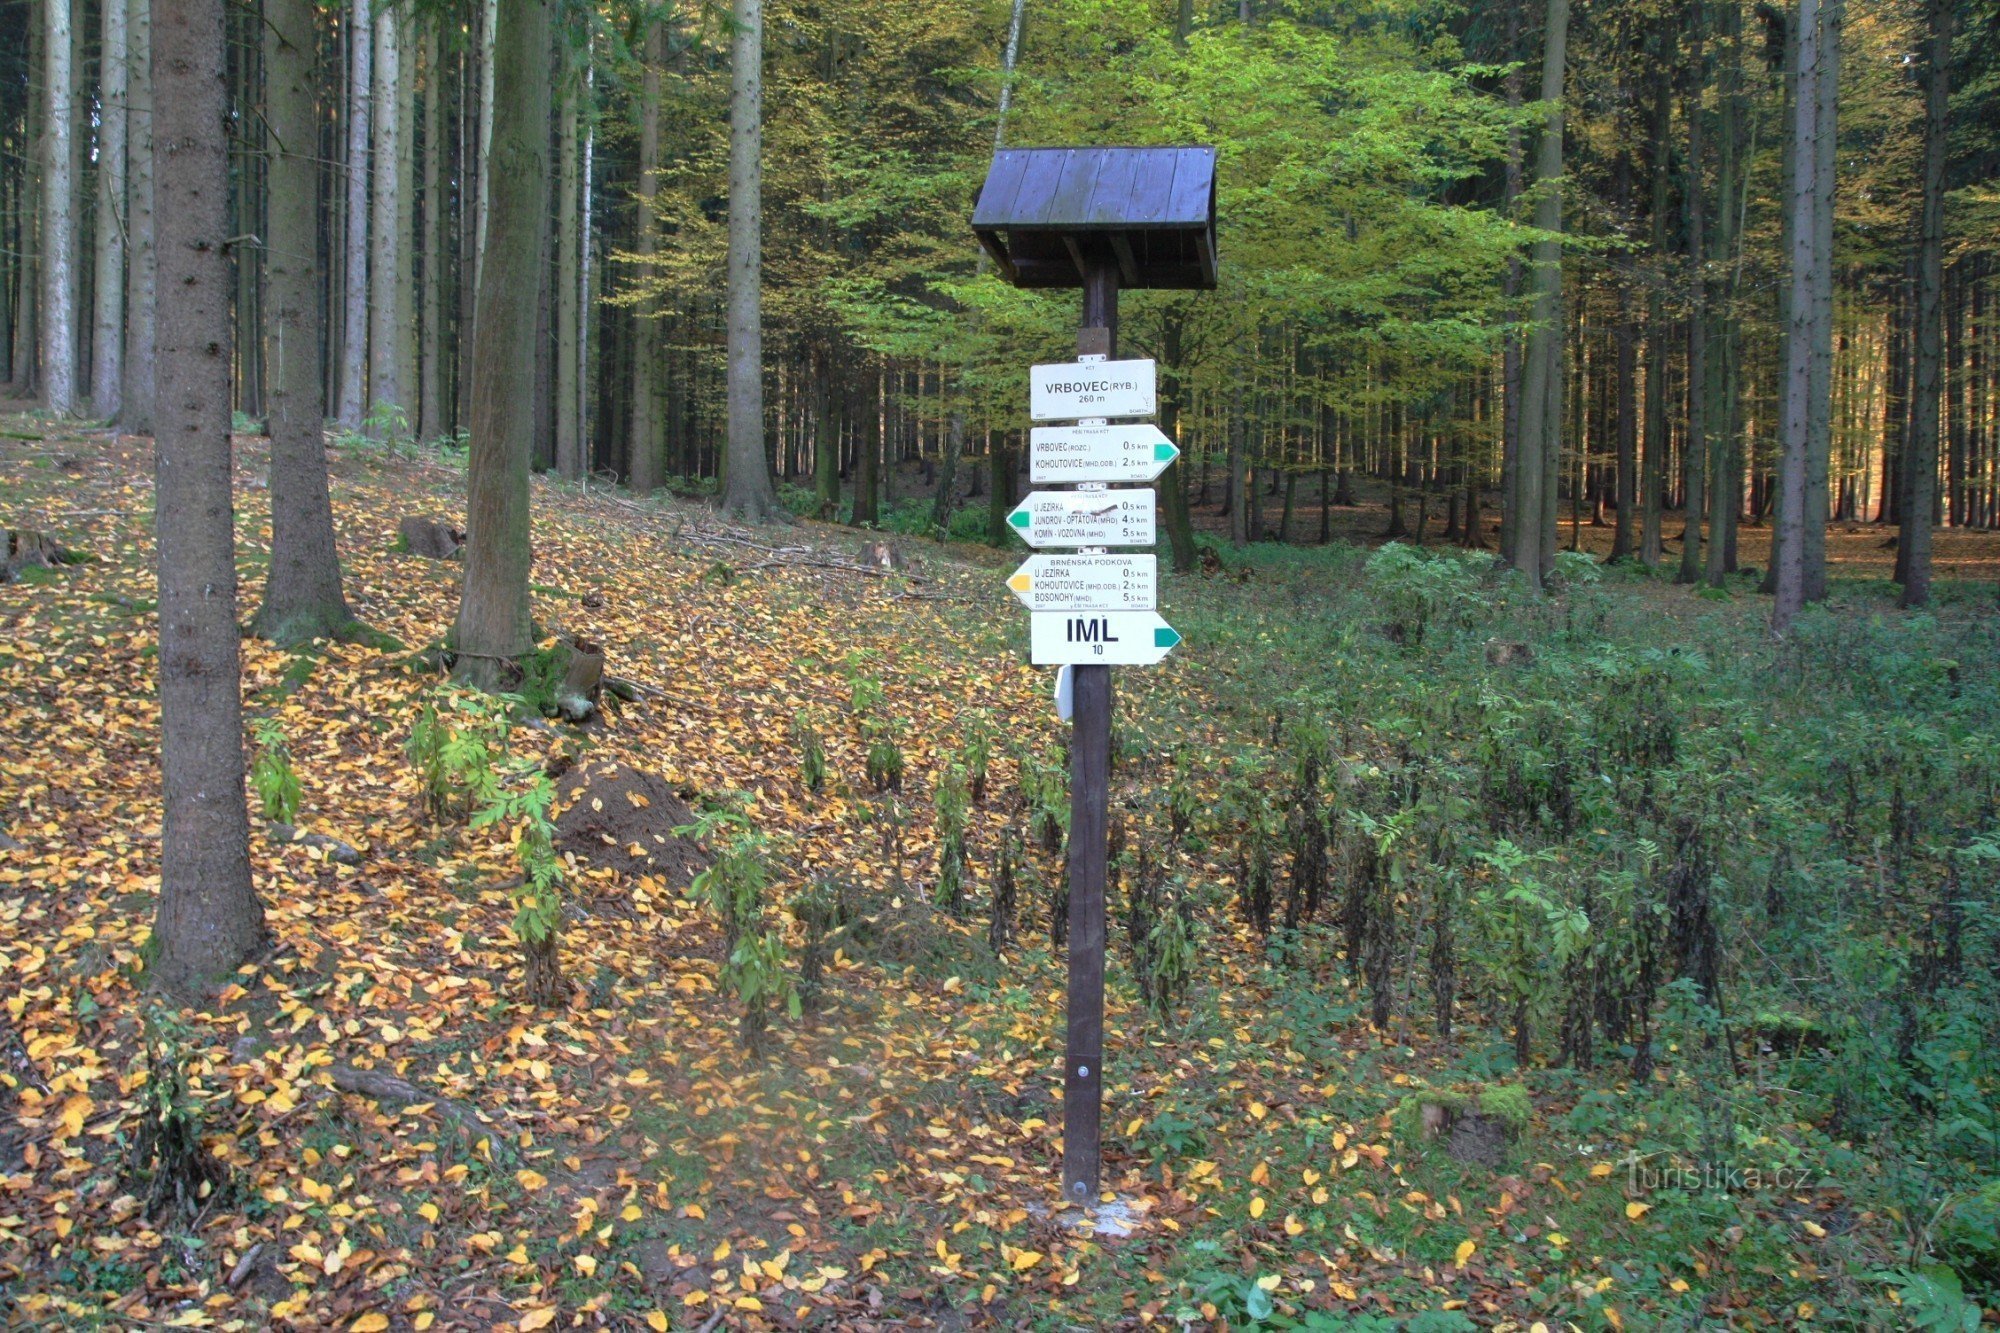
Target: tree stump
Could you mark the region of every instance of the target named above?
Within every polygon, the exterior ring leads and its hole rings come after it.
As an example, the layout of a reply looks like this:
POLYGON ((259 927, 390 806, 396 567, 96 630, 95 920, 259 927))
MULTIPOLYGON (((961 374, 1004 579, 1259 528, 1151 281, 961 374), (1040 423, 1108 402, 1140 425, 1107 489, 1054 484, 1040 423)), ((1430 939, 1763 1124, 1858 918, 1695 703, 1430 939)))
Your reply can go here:
POLYGON ((52 569, 81 562, 83 556, 66 548, 46 534, 37 530, 5 530, 0 546, 4 551, 4 565, 0 565, 0 583, 17 582, 22 571, 29 568, 52 569))
POLYGON ((408 552, 425 558, 443 561, 458 559, 466 538, 466 531, 437 520, 407 516, 399 522, 398 535, 402 548, 408 552))
POLYGON ((555 694, 555 703, 559 714, 567 722, 578 725, 588 719, 597 709, 603 684, 605 659, 601 645, 580 637, 569 643, 570 652, 566 673, 555 694))

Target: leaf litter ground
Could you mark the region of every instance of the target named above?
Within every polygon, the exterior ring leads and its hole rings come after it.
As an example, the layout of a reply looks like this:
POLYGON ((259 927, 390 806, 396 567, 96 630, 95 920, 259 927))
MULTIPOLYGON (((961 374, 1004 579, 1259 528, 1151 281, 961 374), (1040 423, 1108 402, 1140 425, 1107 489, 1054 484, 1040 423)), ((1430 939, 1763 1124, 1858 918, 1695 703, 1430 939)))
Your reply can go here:
MULTIPOLYGON (((982 927, 992 858, 1004 829, 1022 829, 1015 756, 1059 754, 1045 675, 1024 665, 1022 617, 999 583, 1006 557, 923 546, 905 575, 862 574, 851 534, 810 525, 761 540, 812 552, 800 561, 738 545, 701 508, 536 482, 535 611, 539 625, 595 639, 640 693, 586 734, 516 729, 514 749, 617 774, 604 790, 631 806, 741 792, 777 854, 772 908, 814 878, 848 884, 867 928, 850 931, 824 1013, 783 1024, 768 1060, 739 1051, 734 1006, 717 991, 720 934, 684 890, 698 863, 681 852, 639 867, 629 813, 572 828, 571 853, 611 838, 618 864, 573 860, 563 957, 574 999, 559 1013, 522 1006, 505 842, 427 822, 402 744, 433 674, 378 646, 244 644, 248 709, 281 722, 304 788, 299 825, 362 849, 360 866, 336 865, 318 846, 253 838, 253 866, 276 946, 192 1022, 186 1066, 233 1184, 189 1220, 151 1223, 118 1168, 141 1104, 139 960, 159 882, 149 445, 139 438, 60 433, 22 417, 0 445, 0 514, 96 554, 97 561, 0 591, 0 829, 18 843, 0 869, 0 1309, 32 1325, 394 1328, 1072 1326, 1413 1316, 1442 1327, 1619 1326, 1695 1298, 1727 1322, 1785 1322, 1807 1311, 1757 1295, 1770 1284, 1722 1244, 1657 1255, 1608 1166, 1536 1137, 1493 1172, 1398 1148, 1388 1115, 1411 1087, 1445 1075, 1452 1054, 1419 1030, 1374 1031, 1337 968, 1304 989, 1232 921, 1212 921, 1193 1022, 1164 1027, 1143 1018, 1114 948, 1105 1180, 1142 1221, 1135 1237, 1108 1243, 1060 1223, 1061 969, 1047 944, 1043 893, 1061 858, 1032 853, 1017 946, 994 958, 982 927), (930 912, 932 780, 981 728, 998 736, 989 795, 973 812, 969 920, 930 912), (868 790, 851 680, 879 679, 910 777, 889 797, 868 790), (802 712, 824 733, 832 777, 819 795, 805 790, 792 727, 802 712)), ((439 641, 456 606, 457 567, 392 550, 400 516, 456 516, 463 472, 452 461, 347 448, 330 453, 349 594, 359 617, 414 649, 439 641)), ((1155 671, 1123 673, 1119 707, 1155 754, 1178 754, 1206 792, 1200 758, 1262 722, 1213 705, 1211 685, 1256 663, 1207 661, 1197 640, 1155 671)), ((245 441, 237 463, 244 616, 254 607, 269 549, 260 442, 245 441)), ((1173 591, 1224 615, 1241 590, 1177 581, 1173 591)), ((1216 883, 1232 875, 1204 852, 1174 852, 1182 873, 1216 883)), ((1802 1229, 1790 1279, 1814 1278, 1814 1243, 1802 1229)))

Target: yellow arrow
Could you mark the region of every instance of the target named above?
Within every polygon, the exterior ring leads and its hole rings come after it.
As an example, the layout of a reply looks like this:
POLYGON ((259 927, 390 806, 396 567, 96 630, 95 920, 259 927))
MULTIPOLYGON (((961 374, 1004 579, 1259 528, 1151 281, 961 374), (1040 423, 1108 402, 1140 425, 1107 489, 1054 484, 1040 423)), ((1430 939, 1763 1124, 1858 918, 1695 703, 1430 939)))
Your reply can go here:
POLYGON ((1023 573, 1017 573, 1009 578, 1008 583, 1009 588, 1017 592, 1024 593, 1028 592, 1033 586, 1033 580, 1030 575, 1023 573))

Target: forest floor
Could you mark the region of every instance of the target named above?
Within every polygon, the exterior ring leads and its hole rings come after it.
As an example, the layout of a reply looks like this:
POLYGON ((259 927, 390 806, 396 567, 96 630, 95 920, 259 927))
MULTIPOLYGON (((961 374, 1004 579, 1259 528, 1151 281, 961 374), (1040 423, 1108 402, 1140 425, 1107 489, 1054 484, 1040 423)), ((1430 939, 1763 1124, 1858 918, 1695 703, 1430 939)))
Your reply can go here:
MULTIPOLYGON (((457 601, 458 567, 394 550, 398 519, 460 513, 462 463, 360 447, 329 450, 352 608, 406 647, 243 645, 248 710, 281 726, 304 790, 298 825, 361 850, 358 866, 258 834, 251 852, 275 947, 173 1039, 225 1179, 191 1216, 152 1218, 121 1169, 145 1106, 141 958, 159 880, 150 442, 0 419, 0 523, 49 531, 94 559, 0 591, 0 835, 0 1048, 0 1314, 25 1326, 447 1328, 1284 1326, 1424 1329, 1897 1323, 1890 1289, 1864 1275, 1899 1257, 1901 1229, 1837 1182, 1738 1194, 1703 1208, 1668 1207, 1620 1161, 1620 1115, 1652 1092, 1611 1067, 1596 1075, 1531 1068, 1532 1123, 1485 1166, 1400 1133, 1393 1112, 1411 1092, 1507 1071, 1504 1034, 1468 1022, 1454 1042, 1403 1016, 1380 1031, 1339 963, 1283 964, 1226 911, 1214 911, 1186 1012, 1162 1024, 1138 1005, 1116 927, 1107 1025, 1106 1182, 1138 1217, 1131 1237, 1091 1236, 1059 1204, 1062 969, 1047 940, 1045 891, 1062 858, 1034 849, 1023 877, 1020 940, 996 956, 984 942, 991 864, 1003 830, 1026 831, 1019 766, 1060 753, 1047 673, 1025 666, 1026 620, 999 582, 1018 554, 905 540, 902 571, 869 571, 858 534, 812 524, 742 535, 694 504, 535 482, 535 610, 540 625, 596 639, 640 694, 585 730, 516 728, 517 753, 655 773, 692 803, 743 792, 775 865, 769 917, 811 879, 843 881, 860 899, 819 1014, 776 1021, 768 1058, 740 1051, 736 1002, 718 991, 720 937, 684 881, 574 862, 562 956, 573 999, 559 1011, 524 1006, 505 837, 429 822, 404 747, 457 601), (990 792, 973 810, 968 919, 932 911, 934 778, 981 731, 994 736, 990 792), (870 791, 852 705, 861 678, 878 681, 908 769, 900 794, 870 791), (817 795, 802 782, 795 718, 823 733, 832 777, 817 795)), ((1188 640, 1160 669, 1121 673, 1120 805, 1145 806, 1172 760, 1209 799, 1223 761, 1261 743, 1290 625, 1313 612, 1327 568, 1260 554, 1244 577, 1163 581, 1162 607, 1188 640)), ((1762 601, 1715 602, 1652 581, 1615 588, 1664 620, 1756 641, 1762 601)), ((262 441, 242 440, 236 467, 244 618, 256 604, 269 547, 262 441)), ((1195 837, 1166 853, 1189 882, 1227 885, 1236 872, 1220 841, 1195 837)), ((1663 1049, 1659 1087, 1702 1075, 1663 1049)))

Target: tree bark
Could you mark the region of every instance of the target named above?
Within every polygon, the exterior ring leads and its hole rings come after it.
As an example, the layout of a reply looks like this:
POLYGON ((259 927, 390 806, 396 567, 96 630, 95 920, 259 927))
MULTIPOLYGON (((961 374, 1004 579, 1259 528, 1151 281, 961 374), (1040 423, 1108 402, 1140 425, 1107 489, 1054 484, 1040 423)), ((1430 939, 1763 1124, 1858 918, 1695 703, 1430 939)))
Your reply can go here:
POLYGON ((318 70, 314 0, 264 0, 265 113, 272 140, 269 173, 269 234, 266 252, 265 336, 272 355, 267 398, 273 550, 264 597, 252 625, 255 634, 282 644, 347 633, 354 623, 344 597, 332 518, 325 455, 319 274, 316 267, 319 179, 315 98, 318 70))
POLYGON ((437 23, 427 22, 422 39, 424 104, 423 211, 419 233, 422 256, 421 320, 417 354, 419 380, 417 430, 418 438, 432 442, 448 434, 443 387, 444 354, 448 345, 443 326, 445 271, 450 245, 445 189, 442 44, 437 23))
POLYGON ((386 408, 406 408, 398 356, 400 341, 397 313, 407 282, 403 262, 405 233, 399 225, 401 213, 402 126, 400 113, 402 7, 383 5, 374 14, 371 114, 373 139, 371 216, 369 220, 368 297, 369 382, 367 395, 368 415, 377 419, 386 433, 394 430, 384 418, 386 408))
POLYGON ((54 415, 69 415, 76 410, 76 274, 74 269, 75 183, 72 168, 73 124, 71 0, 44 0, 44 94, 45 98, 41 249, 42 381, 45 404, 54 415))
POLYGON ((1910 482, 1898 544, 1907 562, 1900 604, 1905 608, 1921 608, 1929 603, 1932 574, 1932 531, 1936 504, 1943 365, 1943 272, 1945 171, 1947 156, 1952 15, 1949 0, 1926 0, 1926 109, 1917 266, 1916 357, 1909 472, 1910 482))
MULTIPOLYGON (((1162 509, 1175 571, 1188 574, 1196 568, 1198 560, 1186 487, 1185 454, 1171 463, 1159 480, 1162 509)), ((1162 343, 1164 393, 1160 405, 1162 431, 1178 443, 1186 389, 1184 365, 1184 316, 1177 311, 1165 316, 1162 343)))
POLYGON ((560 85, 561 110, 558 122, 559 152, 557 285, 555 290, 556 324, 555 405, 555 467, 560 476, 574 481, 584 476, 584 462, 578 348, 581 328, 579 277, 579 106, 582 89, 582 68, 573 50, 565 42, 560 85))
POLYGON ((345 295, 342 329, 340 390, 336 410, 337 421, 348 430, 358 430, 366 414, 369 321, 369 164, 373 86, 372 65, 372 0, 353 0, 346 17, 349 63, 346 182, 345 295))
POLYGON ((1685 585, 1698 581, 1703 571, 1702 550, 1706 472, 1711 451, 1707 354, 1708 331, 1705 171, 1702 98, 1706 80, 1704 48, 1705 15, 1702 0, 1695 0, 1689 11, 1690 51, 1684 108, 1688 137, 1688 159, 1685 170, 1684 207, 1687 223, 1689 302, 1686 404, 1689 424, 1682 456, 1684 511, 1681 560, 1674 582, 1685 585))
POLYGON ((656 489, 662 480, 661 440, 657 422, 658 398, 656 383, 660 318, 652 289, 657 281, 653 257, 657 251, 659 230, 656 206, 660 160, 661 65, 664 57, 663 30, 657 22, 648 31, 642 77, 639 122, 639 154, 635 249, 639 259, 633 281, 640 287, 641 298, 633 308, 634 332, 631 392, 628 483, 634 492, 644 495, 656 489))
POLYGON ((1774 636, 1785 635, 1806 601, 1805 529, 1809 521, 1807 494, 1810 473, 1813 334, 1812 324, 1819 269, 1829 258, 1819 252, 1815 215, 1820 161, 1817 142, 1821 133, 1819 83, 1825 75, 1822 51, 1827 32, 1819 0, 1800 0, 1797 67, 1793 113, 1793 171, 1790 183, 1791 247, 1786 349, 1787 360, 1774 543, 1775 597, 1771 627, 1774 636))
POLYGON ((532 449, 535 383, 527 368, 534 365, 546 221, 550 93, 546 67, 550 28, 549 0, 512 0, 500 9, 494 43, 495 87, 487 242, 479 269, 474 339, 471 434, 468 480, 466 570, 455 632, 456 675, 475 687, 492 689, 510 681, 513 664, 533 647, 529 595, 530 542, 529 466, 532 449))
POLYGON ((153 96, 150 0, 129 0, 127 11, 127 175, 128 240, 127 247, 128 290, 125 314, 125 345, 123 353, 120 425, 132 434, 152 434, 155 397, 155 316, 156 273, 153 96))
POLYGON ((94 415, 108 421, 118 420, 122 404, 123 376, 122 358, 125 310, 127 135, 129 111, 128 15, 125 0, 104 0, 101 13, 102 29, 98 149, 98 208, 96 234, 95 316, 91 383, 94 415))
POLYGON ((225 249, 228 182, 223 0, 185 0, 162 9, 157 31, 155 134, 162 149, 157 179, 160 281, 174 298, 162 306, 158 342, 156 506, 163 813, 160 898, 153 933, 152 978, 167 994, 192 1001, 253 955, 266 939, 263 910, 252 885, 248 856, 231 488, 230 275, 225 249))
POLYGON ((1542 235, 1532 247, 1529 269, 1532 325, 1527 335, 1515 495, 1519 511, 1508 527, 1516 546, 1510 559, 1537 593, 1554 560, 1555 483, 1560 457, 1562 328, 1559 320, 1562 289, 1561 245, 1565 67, 1569 0, 1548 0, 1541 97, 1548 110, 1537 146, 1535 227, 1542 235))
POLYGON ((1657 569, 1663 558, 1663 519, 1666 461, 1671 447, 1667 403, 1668 355, 1667 316, 1661 287, 1669 251, 1668 214, 1670 191, 1671 153, 1669 138, 1671 121, 1670 78, 1673 38, 1671 27, 1662 22, 1655 64, 1651 138, 1653 157, 1650 212, 1651 250, 1656 269, 1647 300, 1646 381, 1644 452, 1641 467, 1642 512, 1639 558, 1648 569, 1657 569))
POLYGON ((735 0, 730 137, 730 181, 728 261, 727 472, 721 502, 723 514, 762 523, 781 514, 764 445, 763 361, 761 316, 763 0, 735 0))
POLYGON ((1825 71, 1817 83, 1815 197, 1812 222, 1819 259, 1813 293, 1811 362, 1811 448, 1807 454, 1806 506, 1804 534, 1804 589, 1807 602, 1825 598, 1827 585, 1825 543, 1828 520, 1832 408, 1833 338, 1833 230, 1838 138, 1837 116, 1844 0, 1822 0, 1820 11, 1824 24, 1820 52, 1825 71))

